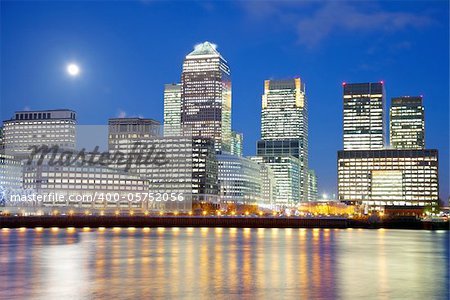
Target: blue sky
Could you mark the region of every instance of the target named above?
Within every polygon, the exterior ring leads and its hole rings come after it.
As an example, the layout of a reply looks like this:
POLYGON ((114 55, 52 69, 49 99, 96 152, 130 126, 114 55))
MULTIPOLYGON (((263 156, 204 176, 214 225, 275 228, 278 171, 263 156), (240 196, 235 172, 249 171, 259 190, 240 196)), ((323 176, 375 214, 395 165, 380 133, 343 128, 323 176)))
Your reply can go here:
POLYGON ((264 79, 300 76, 306 82, 309 110, 310 167, 315 168, 319 178, 319 192, 336 192, 336 151, 342 148, 342 82, 363 82, 385 80, 388 98, 404 95, 423 95, 426 109, 426 143, 428 148, 437 148, 440 152, 441 197, 448 198, 449 173, 449 1, 272 1, 210 2, 120 1, 116 2, 102 1, 91 2, 77 1, 15 2, 1 1, 1 98, 0 113, 2 120, 10 118, 15 110, 28 109, 70 108, 77 111, 79 124, 106 124, 108 118, 123 115, 163 119, 163 83, 179 82, 183 57, 198 43, 206 40, 214 42, 231 67, 233 86, 233 128, 244 133, 246 155, 255 154, 255 142, 260 136, 261 97, 264 79), (69 78, 65 72, 66 63, 74 61, 80 64, 83 73, 77 78, 69 78))

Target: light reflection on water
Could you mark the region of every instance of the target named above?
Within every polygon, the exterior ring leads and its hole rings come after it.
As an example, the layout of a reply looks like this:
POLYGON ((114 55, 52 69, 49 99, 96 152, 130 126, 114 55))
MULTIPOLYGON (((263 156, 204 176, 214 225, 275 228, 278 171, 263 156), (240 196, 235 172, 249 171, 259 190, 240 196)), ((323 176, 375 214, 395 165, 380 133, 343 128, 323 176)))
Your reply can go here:
POLYGON ((76 298, 124 298, 128 299, 151 298, 251 298, 358 299, 362 298, 389 299, 395 298, 410 299, 448 299, 449 271, 449 237, 447 231, 355 230, 319 229, 251 229, 221 228, 120 228, 99 230, 91 229, 64 229, 54 230, 13 229, 0 231, 0 299, 33 298, 47 299, 76 298))

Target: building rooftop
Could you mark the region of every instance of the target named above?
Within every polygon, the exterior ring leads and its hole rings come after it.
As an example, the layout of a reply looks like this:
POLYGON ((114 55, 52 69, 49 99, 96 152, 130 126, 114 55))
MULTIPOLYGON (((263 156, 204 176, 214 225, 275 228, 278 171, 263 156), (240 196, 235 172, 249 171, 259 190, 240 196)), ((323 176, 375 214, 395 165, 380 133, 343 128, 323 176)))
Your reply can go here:
POLYGON ((192 56, 209 55, 219 56, 221 57, 220 53, 217 50, 217 45, 209 42, 207 41, 203 42, 194 46, 194 51, 190 52, 187 56, 188 57, 192 56))

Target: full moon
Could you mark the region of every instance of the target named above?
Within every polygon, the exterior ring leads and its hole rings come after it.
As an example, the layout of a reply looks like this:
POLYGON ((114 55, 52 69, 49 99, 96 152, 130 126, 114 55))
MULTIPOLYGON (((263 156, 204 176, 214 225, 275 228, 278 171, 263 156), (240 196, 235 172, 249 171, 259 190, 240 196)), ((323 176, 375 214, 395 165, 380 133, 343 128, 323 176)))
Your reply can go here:
POLYGON ((80 69, 78 65, 72 63, 67 66, 67 71, 70 76, 78 76, 80 72, 80 69))

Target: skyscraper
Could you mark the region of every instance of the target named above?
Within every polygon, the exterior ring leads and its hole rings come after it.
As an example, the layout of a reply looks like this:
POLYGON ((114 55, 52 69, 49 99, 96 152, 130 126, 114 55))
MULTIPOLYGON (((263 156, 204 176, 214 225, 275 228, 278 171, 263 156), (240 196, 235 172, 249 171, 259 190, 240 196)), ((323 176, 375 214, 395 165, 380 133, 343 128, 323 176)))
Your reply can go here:
POLYGON ((191 127, 193 137, 213 138, 215 150, 219 152, 221 151, 230 152, 231 136, 231 87, 230 70, 226 61, 217 50, 217 46, 209 42, 196 45, 193 51, 187 55, 184 61, 181 82, 182 87, 181 94, 181 124, 191 127))
POLYGON ((343 132, 344 150, 367 150, 382 149, 385 145, 385 116, 384 112, 385 102, 384 82, 377 83, 359 83, 343 84, 343 132))
POLYGON ((383 82, 378 83, 344 84, 344 151, 338 151, 338 188, 339 200, 351 204, 362 205, 365 211, 382 211, 394 207, 401 209, 412 206, 418 208, 436 204, 439 198, 438 181, 438 151, 434 149, 424 150, 423 135, 424 123, 422 101, 421 97, 405 97, 393 99, 391 109, 391 142, 395 149, 385 149, 384 110, 384 91, 383 82))
MULTIPOLYGON (((308 187, 308 127, 307 100, 306 96, 305 85, 300 78, 295 78, 284 80, 265 80, 264 93, 262 97, 262 109, 261 132, 262 140, 258 142, 257 154, 266 158, 266 162, 271 164, 274 168, 274 176, 277 177, 277 173, 281 174, 282 168, 292 164, 299 162, 298 171, 294 172, 283 172, 283 176, 296 174, 299 179, 299 185, 296 187, 290 183, 293 189, 288 198, 295 202, 302 201, 307 201, 308 187), (290 156, 296 159, 284 159, 290 156)), ((277 197, 283 199, 284 195, 278 187, 277 197)), ((280 182, 281 178, 277 178, 277 184, 280 182)), ((298 169, 292 166, 292 170, 298 169)), ((278 199, 282 202, 285 200, 278 199)))
POLYGON ((404 96, 404 97, 393 98, 391 101, 390 114, 390 142, 392 147, 396 149, 425 149, 425 132, 424 109, 421 96, 415 97, 404 96))
POLYGON ((164 136, 179 135, 181 127, 181 84, 165 84, 164 89, 164 136))

